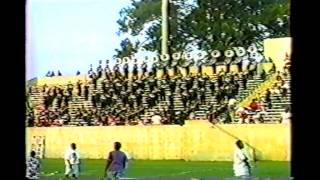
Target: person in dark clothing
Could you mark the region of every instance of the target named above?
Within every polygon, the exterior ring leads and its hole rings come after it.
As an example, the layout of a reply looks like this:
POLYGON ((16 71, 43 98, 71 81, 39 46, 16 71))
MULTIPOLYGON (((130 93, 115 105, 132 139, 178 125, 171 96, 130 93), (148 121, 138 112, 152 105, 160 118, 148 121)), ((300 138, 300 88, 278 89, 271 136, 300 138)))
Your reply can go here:
POLYGON ((238 72, 242 72, 243 71, 242 68, 242 64, 243 66, 242 60, 238 60, 240 61, 236 64, 238 68, 238 72))
POLYGON ((51 77, 54 77, 55 75, 54 71, 51 72, 51 77))
POLYGON ((93 107, 97 108, 95 107, 97 107, 96 98, 95 94, 94 93, 91 97, 91 100, 93 107))
POLYGON ((60 110, 62 104, 62 100, 63 98, 61 94, 58 94, 57 97, 57 106, 60 110))
POLYGON ((165 91, 166 85, 164 84, 163 83, 160 87, 160 99, 161 101, 165 101, 166 100, 165 97, 165 91))
POLYGON ((96 93, 95 95, 95 99, 97 106, 101 106, 101 97, 100 93, 96 93))
POLYGON ((129 77, 129 69, 128 62, 125 62, 125 63, 123 67, 124 74, 126 79, 130 78, 129 77))
POLYGON ((120 72, 119 71, 119 64, 118 63, 116 64, 115 65, 113 68, 114 73, 116 77, 118 77, 120 72))
POLYGON ((133 72, 133 76, 136 77, 138 76, 138 69, 137 60, 134 61, 133 72))
POLYGON ((103 81, 101 83, 101 88, 103 92, 103 94, 106 94, 108 89, 106 87, 106 83, 107 82, 103 81))
POLYGON ((142 97, 141 93, 137 93, 136 97, 137 103, 138 108, 140 105, 141 107, 142 101, 142 97))
POLYGON ((128 91, 128 80, 126 79, 123 83, 123 85, 124 91, 128 91))
POLYGON ((157 67, 156 63, 153 63, 152 68, 152 75, 155 76, 156 76, 157 68, 157 67))
POLYGON ((247 87, 248 73, 246 72, 242 74, 241 77, 242 80, 240 82, 242 83, 242 87, 245 89, 247 89, 247 87))
POLYGON ((174 105, 174 98, 173 94, 170 94, 169 98, 170 106, 173 107, 174 105))
POLYGON ((266 79, 266 73, 264 69, 262 69, 260 76, 261 79, 264 80, 266 79))
POLYGON ((147 70, 147 62, 146 64, 145 60, 141 66, 143 76, 144 75, 146 74, 147 70))
POLYGON ((138 79, 137 82, 139 88, 143 90, 145 89, 145 81, 142 79, 138 79))
POLYGON ((197 65, 198 63, 198 74, 202 75, 202 63, 199 59, 197 65))
POLYGON ((98 78, 93 72, 92 78, 92 82, 94 86, 93 86, 96 91, 97 87, 97 78, 98 78))
POLYGON ((230 71, 231 63, 226 63, 226 73, 230 73, 230 71))
POLYGON ((99 66, 97 68, 97 79, 101 78, 102 76, 102 70, 103 72, 102 65, 102 60, 99 61, 99 66))
POLYGON ((72 96, 73 87, 73 83, 72 85, 70 81, 67 86, 67 90, 70 95, 72 96))
POLYGON ((84 88, 84 92, 85 100, 88 100, 89 90, 89 86, 86 84, 84 88))
POLYGON ((68 108, 69 102, 69 95, 67 95, 64 97, 64 102, 66 107, 67 106, 68 108))
POLYGON ((60 71, 59 69, 58 71, 58 76, 62 76, 61 72, 60 71))
POLYGON ((182 92, 181 98, 182 96, 182 101, 184 108, 187 108, 188 96, 186 92, 184 92, 183 94, 182 92))
POLYGON ((218 77, 217 84, 218 82, 218 87, 220 88, 223 84, 223 78, 220 74, 218 77))
POLYGON ((188 114, 186 112, 182 111, 180 111, 179 120, 179 125, 183 126, 185 124, 185 120, 187 119, 188 114))
POLYGON ((131 95, 128 97, 128 102, 130 109, 133 109, 134 107, 134 100, 131 95))
POLYGON ((101 109, 102 109, 106 108, 107 104, 106 102, 106 98, 105 94, 102 94, 101 97, 101 101, 100 99, 101 103, 101 109))
POLYGON ((79 70, 76 72, 76 74, 77 76, 81 74, 79 70))
POLYGON ((49 70, 46 75, 46 77, 51 77, 51 72, 49 70))
POLYGON ((209 86, 213 97, 215 90, 215 81, 211 80, 210 83, 210 85, 209 86))
POLYGON ((92 78, 92 76, 94 72, 93 71, 92 64, 90 64, 90 68, 88 72, 89 78, 92 78))
POLYGON ((153 104, 153 99, 151 95, 152 94, 148 95, 147 99, 145 100, 147 100, 148 108, 152 108, 153 104))
POLYGON ((216 63, 213 63, 212 66, 213 73, 217 73, 216 67, 216 63))
POLYGON ((78 91, 77 95, 80 96, 81 96, 82 92, 82 87, 81 86, 82 84, 79 80, 76 85, 77 85, 77 89, 78 91))
POLYGON ((222 91, 223 90, 219 89, 218 90, 216 93, 216 99, 218 104, 221 104, 222 100, 222 95, 223 97, 222 91))
POLYGON ((132 85, 131 89, 132 87, 132 92, 136 92, 137 88, 138 90, 138 85, 135 81, 134 83, 133 81, 132 85))
MULTIPOLYGON (((269 73, 275 73, 276 71, 276 66, 274 62, 272 62, 272 67, 269 71, 269 73)), ((271 59, 271 61, 272 61, 272 60, 271 59)))
POLYGON ((172 80, 171 78, 169 86, 172 93, 174 93, 176 88, 176 82, 173 78, 172 80))

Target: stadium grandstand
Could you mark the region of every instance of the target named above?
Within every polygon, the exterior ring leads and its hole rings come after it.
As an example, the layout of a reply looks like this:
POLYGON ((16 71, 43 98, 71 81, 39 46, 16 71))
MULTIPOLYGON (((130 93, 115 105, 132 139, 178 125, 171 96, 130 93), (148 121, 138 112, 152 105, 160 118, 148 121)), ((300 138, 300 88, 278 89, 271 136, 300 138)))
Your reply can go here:
POLYGON ((216 123, 281 123, 283 119, 283 114, 290 106, 290 82, 289 63, 285 64, 282 70, 276 69, 275 64, 264 59, 261 63, 256 63, 253 58, 247 66, 231 71, 230 66, 236 66, 236 58, 230 62, 214 62, 209 65, 205 63, 191 64, 174 67, 175 71, 171 74, 161 63, 155 62, 152 66, 152 70, 148 71, 144 62, 139 69, 135 61, 132 72, 128 70, 129 62, 117 62, 111 71, 107 60, 104 69, 101 60, 96 70, 91 66, 87 74, 76 80, 68 81, 68 77, 47 76, 46 79, 59 79, 52 84, 38 83, 34 81, 28 85, 27 100, 27 110, 26 126, 31 127, 70 126, 102 126, 125 125, 179 124, 183 125, 185 121, 191 119, 206 120, 216 123), (263 68, 265 64, 272 64, 270 69, 263 68), (216 67, 224 67, 218 71, 216 67), (205 72, 209 68, 211 73, 205 72), (191 73, 189 68, 194 69, 191 73))

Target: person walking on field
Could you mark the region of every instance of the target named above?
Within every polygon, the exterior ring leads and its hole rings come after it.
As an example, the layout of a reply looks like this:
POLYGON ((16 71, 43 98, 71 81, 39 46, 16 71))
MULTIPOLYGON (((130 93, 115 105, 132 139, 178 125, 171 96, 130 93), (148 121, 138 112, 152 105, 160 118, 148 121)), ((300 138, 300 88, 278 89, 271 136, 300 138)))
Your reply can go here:
POLYGON ((64 160, 65 158, 65 177, 67 178, 71 177, 75 179, 78 179, 80 172, 80 156, 78 151, 77 150, 76 145, 77 144, 73 143, 71 144, 71 148, 66 150, 64 160))
POLYGON ((124 171, 127 167, 128 158, 124 152, 120 151, 121 145, 121 143, 119 142, 115 142, 114 145, 114 150, 110 152, 109 153, 105 168, 104 177, 105 178, 108 180, 119 180, 124 175, 124 171))
POLYGON ((36 157, 36 153, 35 151, 31 151, 30 156, 27 160, 26 165, 27 169, 26 167, 26 179, 29 180, 33 180, 40 179, 40 162, 38 158, 36 157))
POLYGON ((251 175, 251 167, 249 163, 249 159, 248 158, 244 152, 244 145, 242 141, 241 140, 237 140, 239 141, 236 141, 236 149, 234 153, 234 160, 233 167, 234 173, 237 178, 245 180, 248 179, 251 175))

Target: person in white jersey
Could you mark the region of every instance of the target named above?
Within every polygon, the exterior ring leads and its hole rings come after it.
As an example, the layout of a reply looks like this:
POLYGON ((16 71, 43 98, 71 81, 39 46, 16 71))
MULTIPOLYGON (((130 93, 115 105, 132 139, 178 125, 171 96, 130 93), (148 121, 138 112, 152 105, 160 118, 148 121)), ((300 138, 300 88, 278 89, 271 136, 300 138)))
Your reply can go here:
POLYGON ((236 143, 236 149, 234 153, 234 159, 233 168, 235 176, 240 179, 248 179, 251 175, 251 168, 249 162, 249 160, 244 151, 244 145, 242 141, 241 140, 237 140, 236 143))
POLYGON ((65 162, 65 174, 66 178, 72 177, 72 178, 76 179, 79 177, 80 171, 80 156, 78 150, 77 152, 76 144, 74 143, 72 143, 70 149, 68 149, 66 150, 64 158, 65 162))

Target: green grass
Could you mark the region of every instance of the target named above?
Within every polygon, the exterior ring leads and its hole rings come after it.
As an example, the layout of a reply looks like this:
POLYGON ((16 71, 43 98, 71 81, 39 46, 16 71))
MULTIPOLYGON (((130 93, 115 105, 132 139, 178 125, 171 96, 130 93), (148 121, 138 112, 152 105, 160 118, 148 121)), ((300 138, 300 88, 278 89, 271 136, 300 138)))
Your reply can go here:
MULTIPOLYGON (((219 178, 224 177, 233 177, 232 162, 206 162, 192 161, 190 162, 174 160, 161 160, 157 161, 153 160, 131 160, 128 171, 126 174, 126 177, 158 177, 162 178, 183 177, 215 177, 219 178)), ((290 177, 290 162, 261 161, 256 163, 256 165, 253 169, 253 177, 290 177)), ((82 160, 81 173, 81 177, 83 177, 95 179, 100 178, 103 176, 105 165, 105 160, 89 160, 85 159, 87 160, 82 160)), ((44 176, 50 176, 56 178, 63 177, 64 169, 64 161, 61 159, 43 159, 42 162, 42 171, 44 174, 44 176), (54 175, 49 175, 49 173, 53 173, 56 172, 54 175)))

